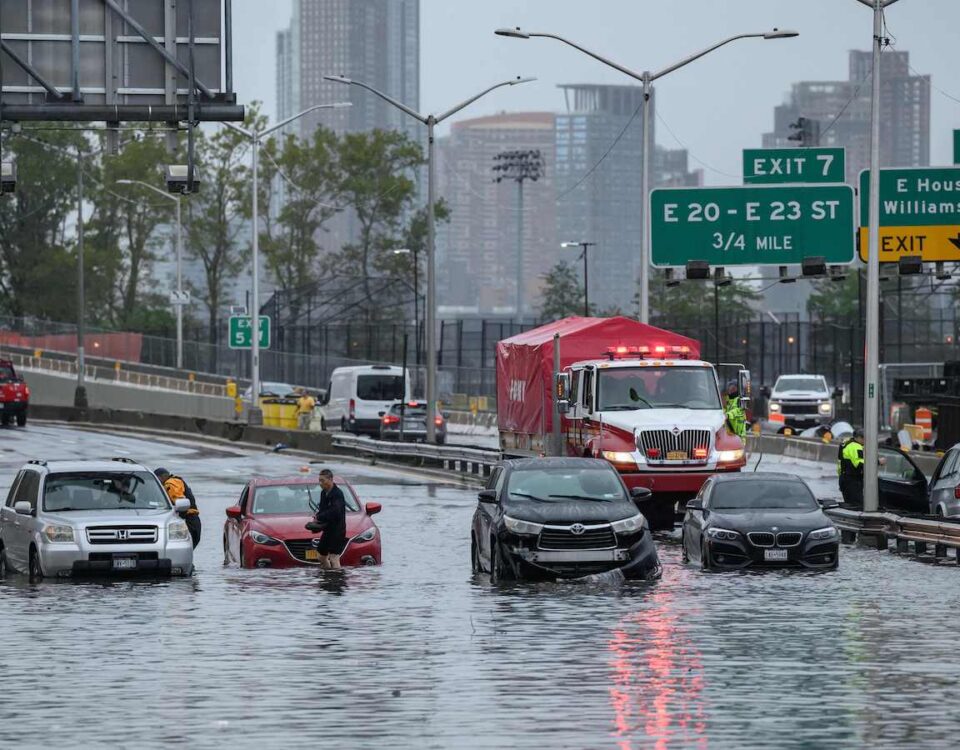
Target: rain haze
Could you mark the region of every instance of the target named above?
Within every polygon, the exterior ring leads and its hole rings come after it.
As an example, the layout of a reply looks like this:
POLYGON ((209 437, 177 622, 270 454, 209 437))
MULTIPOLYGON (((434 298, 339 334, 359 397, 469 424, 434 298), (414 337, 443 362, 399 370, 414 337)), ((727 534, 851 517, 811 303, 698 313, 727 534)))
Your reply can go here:
MULTIPOLYGON (((734 0, 726 2, 711 0, 595 0, 587 5, 580 0, 421 0, 421 111, 441 111, 487 85, 515 75, 536 76, 539 81, 493 93, 457 117, 471 117, 503 111, 563 111, 565 104, 558 83, 629 83, 631 79, 561 44, 548 39, 519 40, 495 37, 494 29, 511 26, 563 35, 634 70, 658 70, 729 35, 780 28, 800 31, 800 38, 773 41, 743 40, 658 82, 656 141, 667 148, 689 148, 692 168, 703 167, 706 184, 739 183, 742 149, 761 146, 761 134, 773 128, 773 108, 782 102, 793 83, 803 80, 847 80, 849 49, 869 50, 872 30, 870 10, 855 0, 734 0)), ((960 69, 952 54, 960 21, 960 4, 954 0, 902 0, 886 10, 888 34, 894 49, 909 52, 913 70, 932 77, 931 164, 952 163, 952 130, 960 127, 960 69)), ((256 0, 236 0, 235 5, 236 86, 241 103, 260 100, 272 118, 276 114, 275 32, 289 24, 291 0, 265 4, 256 0)), ((861 96, 869 96, 869 87, 862 88, 861 96)))

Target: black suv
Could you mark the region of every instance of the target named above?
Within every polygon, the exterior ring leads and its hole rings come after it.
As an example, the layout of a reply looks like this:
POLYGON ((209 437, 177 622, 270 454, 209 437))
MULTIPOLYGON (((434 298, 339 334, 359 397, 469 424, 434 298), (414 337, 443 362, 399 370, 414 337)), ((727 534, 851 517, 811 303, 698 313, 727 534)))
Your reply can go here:
POLYGON ((471 538, 473 572, 489 572, 492 582, 520 578, 570 578, 620 569, 626 578, 647 579, 659 577, 661 568, 647 521, 635 503, 650 497, 650 491, 644 487, 628 491, 618 473, 607 461, 583 458, 539 458, 505 461, 493 471, 486 488, 479 493, 479 502, 473 518, 471 538))

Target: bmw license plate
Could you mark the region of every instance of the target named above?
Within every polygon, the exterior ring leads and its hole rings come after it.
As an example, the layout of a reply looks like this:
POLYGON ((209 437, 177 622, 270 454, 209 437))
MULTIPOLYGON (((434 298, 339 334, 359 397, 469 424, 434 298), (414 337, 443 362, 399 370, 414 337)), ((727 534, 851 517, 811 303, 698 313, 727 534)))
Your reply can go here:
POLYGON ((315 549, 307 549, 305 552, 305 559, 309 561, 318 561, 320 558, 319 552, 315 549))
POLYGON ((688 453, 685 451, 667 451, 667 460, 673 461, 678 460, 688 460, 688 453))
POLYGON ((764 557, 765 561, 787 561, 788 557, 788 550, 784 549, 766 549, 764 552, 764 557))
POLYGON ((118 557, 113 559, 113 570, 128 570, 135 569, 137 564, 137 559, 132 557, 118 557))

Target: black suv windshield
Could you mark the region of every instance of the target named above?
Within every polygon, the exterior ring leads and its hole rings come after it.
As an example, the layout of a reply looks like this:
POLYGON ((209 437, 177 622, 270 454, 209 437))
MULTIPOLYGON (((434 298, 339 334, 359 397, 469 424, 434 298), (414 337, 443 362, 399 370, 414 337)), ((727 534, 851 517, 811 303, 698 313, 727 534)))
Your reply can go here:
POLYGON ((553 468, 522 469, 511 472, 507 488, 510 499, 557 502, 567 499, 581 499, 601 501, 614 501, 626 499, 620 482, 613 469, 596 468, 586 469, 557 467, 553 468))
POLYGON ((703 410, 712 410, 721 408, 714 370, 707 367, 662 366, 643 367, 623 367, 599 369, 598 394, 599 409, 603 411, 633 410, 655 408, 681 408, 703 410))
POLYGON ((756 510, 765 509, 810 511, 819 507, 814 497, 806 485, 799 481, 757 480, 759 481, 735 481, 718 483, 712 492, 709 503, 710 509, 718 511, 729 510, 756 510))
POLYGON ((361 400, 382 401, 391 401, 403 398, 402 387, 402 377, 398 375, 360 375, 357 379, 357 398, 361 400))
POLYGON ((134 509, 143 510, 169 510, 171 506, 166 494, 153 474, 146 472, 119 473, 65 473, 51 474, 46 479, 43 496, 43 511, 51 512, 134 509))

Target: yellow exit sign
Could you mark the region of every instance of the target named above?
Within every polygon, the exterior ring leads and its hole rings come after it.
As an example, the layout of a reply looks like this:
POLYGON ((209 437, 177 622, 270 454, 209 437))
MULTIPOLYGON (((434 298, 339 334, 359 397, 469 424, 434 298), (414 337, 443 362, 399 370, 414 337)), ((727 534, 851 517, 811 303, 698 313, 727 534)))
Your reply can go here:
MULTIPOLYGON (((886 226, 880 228, 879 241, 879 258, 881 263, 897 263, 901 257, 920 256, 925 262, 948 261, 960 261, 960 226, 886 226)), ((869 236, 868 228, 862 227, 859 231, 859 256, 864 263, 868 260, 869 236)))

